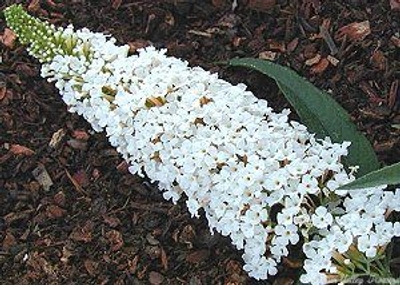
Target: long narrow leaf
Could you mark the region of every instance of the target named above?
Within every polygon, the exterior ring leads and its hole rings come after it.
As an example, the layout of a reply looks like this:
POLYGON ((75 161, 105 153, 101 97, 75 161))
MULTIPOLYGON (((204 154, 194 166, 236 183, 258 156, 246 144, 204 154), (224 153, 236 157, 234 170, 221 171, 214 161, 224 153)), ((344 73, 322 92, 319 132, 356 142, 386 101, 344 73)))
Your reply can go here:
POLYGON ((342 186, 338 189, 345 190, 350 190, 377 186, 382 185, 391 185, 400 184, 400 162, 389 166, 384 167, 376 171, 367 174, 359 178, 352 182, 342 186))
POLYGON ((352 143, 349 149, 349 153, 344 162, 346 166, 351 166, 358 165, 360 168, 358 175, 364 175, 379 168, 379 164, 373 149, 365 136, 360 133, 352 122, 347 112, 331 97, 327 93, 322 91, 301 77, 296 73, 288 68, 264 60, 249 58, 233 59, 227 63, 231 66, 237 66, 246 67, 260 72, 274 79, 289 102, 294 108, 298 114, 303 124, 305 124, 311 132, 315 133, 317 137, 322 138, 328 136, 335 142, 349 141, 352 143))

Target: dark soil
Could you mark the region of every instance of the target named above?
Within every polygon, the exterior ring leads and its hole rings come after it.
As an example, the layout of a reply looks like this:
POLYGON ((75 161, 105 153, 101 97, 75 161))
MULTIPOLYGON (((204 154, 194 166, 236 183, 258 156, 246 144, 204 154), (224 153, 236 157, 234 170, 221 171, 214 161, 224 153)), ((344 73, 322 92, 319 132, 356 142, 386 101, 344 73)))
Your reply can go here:
MULTIPOLYGON (((284 261, 279 277, 263 282, 252 281, 242 269, 241 253, 231 246, 229 239, 209 232, 206 219, 190 218, 183 201, 176 205, 163 199, 156 186, 129 174, 123 161, 108 143, 104 134, 95 134, 81 117, 68 113, 54 86, 40 78, 38 62, 29 57, 22 46, 7 39, 4 18, 0 17, 0 30, 3 34, 1 48, 0 83, 0 284, 272 284, 291 284, 300 270, 295 259, 284 261)), ((72 22, 76 28, 87 27, 92 30, 112 34, 122 43, 129 43, 133 53, 137 48, 151 44, 157 47, 167 47, 169 54, 216 72, 231 83, 244 82, 261 98, 266 98, 277 111, 289 106, 272 81, 257 73, 215 64, 236 57, 271 57, 275 62, 289 66, 322 89, 327 90, 351 115, 353 120, 370 141, 383 165, 398 162, 400 155, 400 101, 399 80, 400 24, 399 2, 395 0, 375 1, 370 0, 332 1, 239 0, 237 9, 232 13, 232 2, 227 0, 113 1, 100 0, 96 1, 75 0, 67 1, 7 1, 0 3, 0 11, 10 4, 23 2, 32 14, 62 27, 72 22), (362 22, 370 25, 370 31, 365 33, 352 29, 362 22)))

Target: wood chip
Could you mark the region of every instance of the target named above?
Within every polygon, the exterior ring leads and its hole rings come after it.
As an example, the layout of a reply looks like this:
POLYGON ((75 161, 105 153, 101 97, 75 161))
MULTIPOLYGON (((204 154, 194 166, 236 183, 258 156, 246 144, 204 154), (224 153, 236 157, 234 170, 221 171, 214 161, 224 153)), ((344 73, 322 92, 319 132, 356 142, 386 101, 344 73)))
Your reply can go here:
POLYGON ((384 103, 384 99, 379 97, 377 94, 376 90, 369 84, 366 82, 364 81, 359 83, 359 87, 369 98, 369 100, 371 103, 378 104, 384 103))
POLYGON ((264 52, 260 52, 258 56, 261 59, 272 61, 274 61, 275 60, 277 56, 277 52, 269 51, 262 51, 264 52))
POLYGON ((342 40, 345 38, 351 41, 361 41, 365 39, 371 32, 370 26, 370 22, 367 20, 368 21, 358 22, 354 22, 340 28, 335 35, 336 40, 342 40))
POLYGON ((111 246, 110 248, 112 252, 118 251, 124 244, 123 238, 121 233, 119 231, 115 230, 109 230, 105 235, 105 236, 110 244, 111 246))
POLYGON ((390 0, 390 4, 391 10, 400 10, 400 0, 390 0))
POLYGON ((72 175, 73 179, 82 187, 87 187, 85 186, 89 185, 89 181, 88 177, 86 173, 83 169, 80 169, 72 175))
POLYGON ((15 34, 11 29, 5 28, 4 32, 2 36, 0 36, 0 41, 8 48, 12 49, 14 46, 16 38, 16 36, 15 34))
POLYGON ((113 0, 112 3, 112 8, 116 10, 119 8, 122 2, 122 0, 113 0))
POLYGON ((117 170, 121 173, 125 174, 129 172, 129 166, 128 162, 124 160, 125 161, 120 162, 116 167, 117 170))
POLYGON ((113 228, 117 227, 117 226, 121 225, 121 220, 116 217, 105 215, 103 215, 104 222, 109 226, 113 228))
POLYGON ((87 195, 87 194, 82 187, 68 171, 68 170, 65 169, 65 172, 68 178, 74 186, 77 191, 82 194, 87 195))
POLYGON ((197 250, 191 253, 186 256, 186 261, 189 263, 196 264, 206 260, 209 256, 210 255, 210 251, 205 249, 200 249, 202 250, 197 250))
POLYGON ((269 10, 273 8, 276 4, 276 0, 249 0, 248 4, 247 5, 248 8, 262 12, 268 11, 269 10))
POLYGON ((41 7, 40 6, 40 0, 32 0, 28 6, 28 8, 27 8, 29 12, 34 12, 38 11, 41 7))
POLYGON ((396 101, 400 99, 398 95, 399 93, 399 80, 397 79, 392 82, 388 97, 388 106, 391 108, 395 107, 396 101))
POLYGON ((83 227, 79 226, 75 227, 69 237, 71 239, 76 242, 82 242, 87 243, 92 241, 93 237, 92 233, 93 229, 93 226, 92 222, 88 221, 83 227))
POLYGON ((62 207, 64 207, 66 204, 66 197, 63 191, 60 191, 54 195, 53 199, 56 204, 62 207))
POLYGON ((53 134, 51 139, 49 143, 49 146, 53 148, 57 148, 57 147, 65 136, 66 135, 66 131, 62 128, 60 129, 54 133, 53 134))
POLYGON ((324 40, 328 46, 332 55, 335 55, 338 51, 338 49, 336 45, 329 32, 330 24, 330 19, 324 19, 322 24, 320 27, 320 35, 324 40))
POLYGON ((161 248, 161 253, 160 257, 161 263, 163 267, 163 268, 166 272, 168 269, 168 260, 165 250, 161 248))
POLYGON ((45 191, 49 191, 51 186, 53 185, 53 182, 51 178, 44 165, 43 164, 39 164, 32 172, 32 174, 34 177, 43 188, 45 191))
POLYGON ((72 135, 72 137, 78 140, 87 141, 89 140, 90 136, 86 131, 82 130, 74 130, 71 135, 72 135))
POLYGON ((17 144, 11 144, 9 148, 9 151, 15 155, 19 155, 30 156, 34 154, 35 152, 27 147, 17 144))
POLYGON ((227 1, 228 0, 213 0, 211 1, 213 6, 217 7, 221 7, 225 5, 227 1))
POLYGON ((390 39, 391 41, 396 47, 400 48, 400 38, 393 35, 390 39))
POLYGON ((292 40, 292 41, 287 44, 287 50, 289 53, 294 51, 298 45, 299 41, 299 39, 297 36, 296 38, 292 40))
POLYGON ((278 51, 278 52, 282 53, 286 52, 286 44, 284 42, 272 40, 269 40, 267 41, 269 49, 274 51, 278 51))
POLYGON ((324 72, 328 67, 329 66, 329 62, 326 58, 322 58, 317 64, 313 65, 310 71, 313 74, 320 74, 324 72))
POLYGON ((321 59, 321 55, 320 54, 316 54, 314 57, 309 59, 305 61, 305 65, 310 66, 317 64, 321 59))
POLYGON ((338 59, 335 57, 331 55, 329 55, 328 54, 327 59, 333 66, 337 66, 339 63, 339 59, 338 59))
POLYGON ((94 261, 90 259, 86 259, 84 262, 84 266, 86 270, 89 274, 91 276, 95 276, 97 274, 97 270, 99 265, 99 263, 94 261))
POLYGON ((163 275, 158 272, 154 271, 151 271, 149 274, 149 283, 153 285, 158 285, 163 283, 165 278, 163 275))
POLYGON ((17 244, 17 241, 13 234, 11 232, 7 232, 2 242, 2 249, 6 251, 7 251, 13 247, 13 246, 17 244))
POLYGON ((387 62, 386 58, 383 52, 379 50, 375 50, 370 58, 370 61, 372 65, 373 66, 377 69, 381 71, 382 71, 386 70, 387 62))
POLYGON ((76 139, 71 139, 67 141, 67 143, 70 147, 74 149, 79 150, 85 151, 87 148, 87 142, 82 140, 76 139))
POLYGON ((65 210, 60 207, 56 205, 48 205, 46 208, 46 215, 51 219, 55 219, 63 217, 66 213, 66 210, 65 210))
POLYGON ((6 96, 7 90, 6 86, 1 86, 0 89, 0 101, 2 101, 6 96))

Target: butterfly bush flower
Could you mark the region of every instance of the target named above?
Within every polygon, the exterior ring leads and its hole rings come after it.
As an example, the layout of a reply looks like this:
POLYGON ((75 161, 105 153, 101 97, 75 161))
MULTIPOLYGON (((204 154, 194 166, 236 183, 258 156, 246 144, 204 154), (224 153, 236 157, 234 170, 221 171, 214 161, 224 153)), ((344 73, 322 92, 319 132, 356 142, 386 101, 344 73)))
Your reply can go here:
POLYGON ((385 220, 392 210, 399 210, 400 192, 384 192, 385 186, 348 192, 335 189, 355 179, 352 173, 345 170, 340 158, 347 155, 348 142, 334 144, 329 138, 319 140, 302 125, 288 119, 289 111, 274 113, 265 100, 257 99, 243 84, 233 85, 198 67, 189 67, 187 62, 166 55, 166 51, 150 47, 139 50, 138 54, 128 56, 129 46, 117 46, 115 38, 83 29, 75 31, 72 26, 57 29, 26 14, 21 6, 16 5, 4 10, 8 24, 28 47, 30 54, 42 62, 41 75, 54 82, 69 110, 83 116, 96 131, 105 131, 110 142, 130 165, 129 170, 132 174, 145 175, 153 182, 157 182, 165 198, 175 203, 184 193, 189 212, 196 217, 203 208, 211 230, 230 237, 236 247, 243 250, 244 269, 255 279, 265 279, 277 273, 277 267, 282 258, 289 255, 291 246, 302 242, 305 258, 302 282, 325 284, 333 274, 340 281, 355 272, 353 267, 367 259, 380 255, 393 236, 399 236, 400 226, 385 220))

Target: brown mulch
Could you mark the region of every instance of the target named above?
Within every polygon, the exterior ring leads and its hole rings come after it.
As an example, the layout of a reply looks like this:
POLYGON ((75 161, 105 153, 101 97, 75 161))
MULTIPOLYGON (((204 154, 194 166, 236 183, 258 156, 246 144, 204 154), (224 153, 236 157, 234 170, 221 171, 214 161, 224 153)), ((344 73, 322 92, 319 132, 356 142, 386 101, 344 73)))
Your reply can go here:
MULTIPOLYGON (((4 18, 0 17, 1 48, 0 84, 0 284, 273 284, 290 284, 299 271, 295 260, 283 262, 279 276, 265 282, 252 280, 242 269, 241 253, 231 246, 229 239, 209 232, 205 218, 190 218, 183 201, 176 205, 164 200, 155 185, 127 173, 126 166, 103 134, 93 133, 87 123, 77 115, 68 113, 54 86, 40 78, 39 65, 10 37, 5 25, 4 18)), ((370 141, 383 164, 398 162, 400 155, 400 93, 399 89, 400 5, 398 0, 379 1, 357 0, 327 1, 241 0, 233 13, 231 0, 199 1, 194 0, 136 1, 107 0, 89 1, 80 0, 62 1, 5 1, 0 10, 11 4, 23 2, 32 14, 62 27, 72 22, 76 28, 87 27, 92 30, 112 34, 122 43, 129 43, 133 52, 138 48, 149 44, 168 48, 168 54, 188 60, 192 66, 198 65, 216 72, 232 83, 244 82, 261 98, 266 98, 277 111, 289 106, 272 81, 257 73, 215 64, 235 57, 262 57, 289 66, 322 89, 327 90, 351 115, 353 120, 370 141)))

